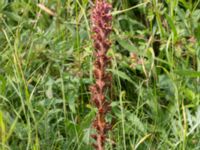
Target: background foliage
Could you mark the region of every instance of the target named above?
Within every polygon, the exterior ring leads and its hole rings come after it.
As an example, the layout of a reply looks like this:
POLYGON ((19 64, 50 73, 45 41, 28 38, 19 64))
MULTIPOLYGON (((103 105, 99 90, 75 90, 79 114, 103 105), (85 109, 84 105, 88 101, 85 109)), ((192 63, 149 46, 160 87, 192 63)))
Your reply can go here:
MULTIPOLYGON (((91 149, 91 123, 95 114, 95 110, 89 101, 90 97, 88 86, 93 83, 92 70, 93 50, 90 35, 90 22, 89 17, 90 9, 93 3, 89 0, 0 0, 0 146, 2 150, 63 150, 87 150, 91 149), (52 10, 53 14, 49 14, 47 10, 43 10, 36 4, 40 3, 52 10)), ((133 149, 144 150, 164 150, 171 149, 200 150, 200 39, 200 1, 184 0, 113 0, 113 32, 111 37, 113 44, 108 54, 113 57, 112 64, 110 71, 113 75, 112 96, 112 113, 106 118, 113 123, 113 130, 109 133, 106 149, 129 150, 133 149)))

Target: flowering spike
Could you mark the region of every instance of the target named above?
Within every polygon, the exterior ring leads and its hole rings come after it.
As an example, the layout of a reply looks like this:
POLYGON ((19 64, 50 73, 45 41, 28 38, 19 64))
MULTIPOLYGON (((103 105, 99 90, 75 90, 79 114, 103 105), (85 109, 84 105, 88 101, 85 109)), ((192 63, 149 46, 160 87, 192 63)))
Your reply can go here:
POLYGON ((106 0, 96 0, 95 5, 92 11, 91 19, 92 25, 92 30, 93 34, 92 36, 94 44, 94 50, 95 48, 94 55, 95 59, 94 64, 94 72, 93 72, 96 82, 94 85, 90 86, 91 98, 91 99, 93 103, 97 108, 98 109, 95 120, 94 119, 93 126, 97 132, 97 133, 90 136, 97 141, 95 142, 97 143, 93 144, 93 145, 96 150, 104 150, 104 147, 106 139, 106 134, 109 129, 110 131, 111 125, 106 121, 105 117, 107 112, 111 109, 110 107, 110 103, 106 100, 105 96, 105 92, 109 89, 111 82, 110 84, 111 79, 111 75, 106 72, 106 67, 107 67, 109 63, 111 58, 110 59, 107 55, 106 57, 107 52, 110 47, 111 43, 109 39, 108 38, 109 35, 112 30, 111 22, 112 20, 112 16, 110 12, 112 8, 111 4, 107 3, 106 0))

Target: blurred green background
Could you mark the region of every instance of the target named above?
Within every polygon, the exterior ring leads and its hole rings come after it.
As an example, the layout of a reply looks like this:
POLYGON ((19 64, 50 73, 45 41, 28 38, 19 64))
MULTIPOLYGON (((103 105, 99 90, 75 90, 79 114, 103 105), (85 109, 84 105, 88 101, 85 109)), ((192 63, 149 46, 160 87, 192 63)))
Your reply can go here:
MULTIPOLYGON (((93 131, 91 123, 94 118, 96 109, 90 103, 89 85, 93 83, 92 67, 93 57, 93 47, 90 35, 90 14, 93 4, 92 0, 0 0, 0 150, 90 150, 92 141, 90 135, 93 131)), ((114 124, 112 131, 108 134, 106 150, 200 150, 200 43, 200 0, 112 0, 113 8, 113 31, 111 36, 112 46, 108 54, 112 59, 112 66, 107 70, 113 74, 112 87, 112 94, 108 98, 112 103, 112 110, 106 119, 114 124)))

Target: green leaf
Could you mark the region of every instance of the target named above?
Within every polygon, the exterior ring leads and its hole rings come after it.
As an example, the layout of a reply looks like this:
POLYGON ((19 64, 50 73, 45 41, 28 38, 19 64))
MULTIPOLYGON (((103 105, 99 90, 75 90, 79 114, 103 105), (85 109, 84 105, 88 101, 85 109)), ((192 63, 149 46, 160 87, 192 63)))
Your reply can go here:
POLYGON ((165 14, 165 15, 170 27, 172 30, 174 38, 174 42, 176 42, 177 38, 177 31, 174 23, 171 17, 167 14, 165 14))
POLYGON ((133 114, 129 114, 127 117, 130 122, 131 120, 131 124, 132 122, 141 132, 145 133, 146 131, 146 129, 144 125, 141 121, 137 116, 133 114))
POLYGON ((23 21, 22 20, 22 17, 15 13, 9 12, 8 11, 4 12, 5 15, 12 20, 19 22, 23 21))
POLYGON ((184 95, 185 95, 187 99, 191 100, 191 101, 195 99, 195 93, 190 89, 189 88, 185 88, 184 91, 184 95))
POLYGON ((137 85, 128 75, 123 72, 118 70, 114 70, 108 69, 110 71, 115 75, 116 75, 121 78, 128 81, 137 87, 137 85))
POLYGON ((198 26, 195 30, 195 36, 199 44, 200 44, 200 25, 198 25, 198 26))
POLYGON ((196 78, 196 77, 200 77, 200 72, 188 70, 176 70, 175 73, 182 76, 186 76, 196 78))
POLYGON ((131 43, 124 39, 119 39, 117 40, 122 47, 127 50, 131 52, 136 52, 137 50, 137 48, 131 43))

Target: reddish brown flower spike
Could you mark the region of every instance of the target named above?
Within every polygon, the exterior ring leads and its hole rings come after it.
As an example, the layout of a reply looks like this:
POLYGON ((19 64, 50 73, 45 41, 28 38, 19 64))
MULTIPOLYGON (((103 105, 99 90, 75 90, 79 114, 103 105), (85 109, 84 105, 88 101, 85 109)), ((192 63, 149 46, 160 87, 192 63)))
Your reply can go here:
POLYGON ((95 5, 92 11, 91 19, 92 25, 92 30, 93 34, 92 36, 94 44, 95 51, 94 54, 95 59, 94 64, 94 72, 93 72, 96 83, 90 87, 91 97, 92 103, 96 106, 98 110, 96 116, 96 117, 93 123, 93 127, 96 129, 97 133, 90 136, 96 140, 97 141, 93 145, 96 150, 104 150, 104 147, 106 139, 106 135, 107 131, 111 128, 110 124, 108 122, 107 123, 105 118, 106 114, 110 109, 110 104, 111 103, 107 102, 105 92, 109 90, 110 87, 111 75, 106 72, 106 68, 110 61, 110 57, 106 56, 107 52, 110 47, 111 43, 108 38, 109 34, 112 30, 111 21, 112 21, 112 17, 110 12, 112 8, 111 4, 107 3, 106 0, 96 0, 95 5))

